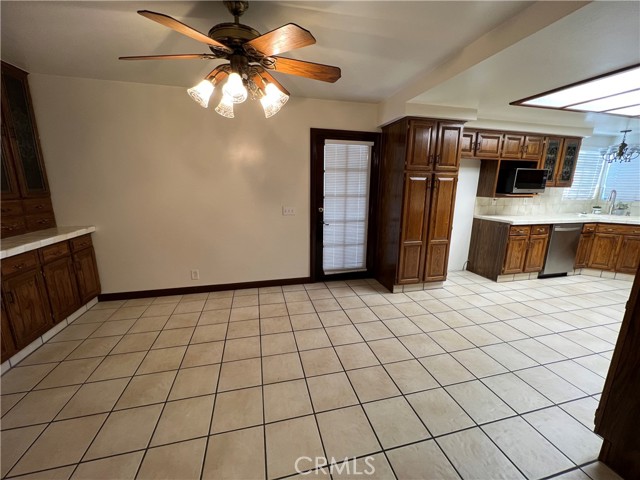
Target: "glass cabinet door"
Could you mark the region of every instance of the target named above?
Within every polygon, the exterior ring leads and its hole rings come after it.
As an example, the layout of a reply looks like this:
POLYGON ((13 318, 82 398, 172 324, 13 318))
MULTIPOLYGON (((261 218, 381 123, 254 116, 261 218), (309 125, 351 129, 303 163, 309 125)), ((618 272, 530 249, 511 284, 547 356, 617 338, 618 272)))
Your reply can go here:
POLYGON ((545 149, 543 169, 547 170, 548 173, 546 187, 555 186, 555 174, 558 161, 561 152, 561 148, 563 139, 558 137, 549 137, 548 142, 545 149))
POLYGON ((560 187, 570 187, 572 183, 574 171, 577 163, 578 155, 581 143, 580 139, 567 138, 564 142, 562 160, 557 175, 555 186, 560 187))

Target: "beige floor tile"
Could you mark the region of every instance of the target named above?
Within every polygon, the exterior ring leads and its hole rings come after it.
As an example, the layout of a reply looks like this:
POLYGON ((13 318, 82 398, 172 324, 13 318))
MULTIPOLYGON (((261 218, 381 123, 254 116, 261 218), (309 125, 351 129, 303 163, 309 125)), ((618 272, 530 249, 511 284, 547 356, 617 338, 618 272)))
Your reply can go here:
POLYGON ((255 306, 233 307, 231 311, 230 320, 231 322, 238 321, 254 319, 259 319, 259 308, 257 305, 255 306))
POLYGON ((309 329, 322 328, 323 326, 319 319, 318 315, 315 313, 304 313, 306 314, 295 315, 291 315, 290 320, 294 331, 305 330, 309 329))
MULTIPOLYGON (((342 312, 341 308, 338 302, 333 298, 324 298, 322 299, 312 299, 312 302, 316 311, 320 313, 322 312, 337 311, 342 312)), ((323 317, 324 316, 320 315, 321 320, 323 320, 323 325, 324 323, 323 317)), ((335 324, 329 321, 332 325, 336 325, 335 324)), ((310 296, 314 296, 311 293, 310 296)))
POLYGON ((225 297, 223 298, 212 298, 207 300, 204 307, 204 311, 215 310, 223 310, 230 309, 232 305, 233 297, 225 297))
POLYGON ((312 458, 325 456, 314 416, 308 416, 265 425, 267 453, 267 464, 268 478, 272 479, 296 473, 296 460, 300 457, 307 457, 312 458))
POLYGON ((507 374, 498 375, 482 379, 482 382, 486 385, 505 402, 519 414, 545 407, 553 405, 550 401, 518 377, 512 373, 505 373, 507 374))
POLYGON ((364 308, 367 305, 358 297, 354 295, 352 296, 342 297, 338 297, 337 300, 343 309, 347 310, 350 309, 364 308))
POLYGON ((443 312, 435 313, 435 316, 447 324, 451 328, 459 328, 467 326, 474 326, 473 322, 466 317, 460 313, 456 311, 447 311, 443 312))
POLYGON ((542 364, 565 360, 566 357, 534 339, 527 339, 511 342, 510 344, 517 349, 537 362, 542 364))
POLYGON ((571 468, 574 464, 533 428, 521 418, 516 417, 489 424, 483 427, 484 431, 528 478, 540 478, 549 476, 571 468))
POLYGON ((319 289, 307 290, 307 293, 312 302, 315 300, 333 299, 333 296, 330 290, 326 288, 317 288, 319 289))
POLYGON ((263 423, 263 404, 262 391, 260 387, 255 387, 222 393, 217 395, 213 417, 211 423, 211 433, 218 433, 259 425, 263 423))
POLYGON ((102 322, 108 319, 116 312, 116 308, 112 307, 102 309, 98 309, 94 306, 92 309, 86 312, 77 319, 76 322, 87 323, 102 322))
POLYGON ((402 343, 416 358, 440 354, 445 353, 443 349, 425 333, 420 333, 414 335, 404 336, 399 339, 402 343))
POLYGON ((128 307, 125 306, 120 308, 109 317, 109 320, 117 320, 136 319, 140 317, 148 307, 144 306, 128 307))
POLYGON ((301 351, 322 348, 331 347, 331 343, 327 334, 323 328, 319 328, 317 329, 311 329, 296 331, 295 336, 298 348, 301 351))
POLYGON ((394 337, 393 333, 389 330, 383 322, 378 320, 372 322, 360 323, 356 324, 356 327, 362 336, 366 341, 377 340, 381 339, 394 337))
POLYGON ((586 393, 571 384, 551 371, 542 366, 514 372, 515 374, 554 403, 559 403, 575 399, 586 396, 586 393))
POLYGON ((472 373, 479 378, 508 372, 505 368, 488 355, 478 348, 474 348, 474 349, 456 352, 452 352, 452 356, 456 359, 472 373))
POLYGON ((91 338, 86 340, 67 357, 67 360, 82 359, 86 358, 107 356, 117 343, 121 340, 122 336, 91 338))
POLYGON ((427 333, 440 330, 446 329, 449 327, 434 315, 433 314, 425 313, 426 314, 412 315, 410 320, 424 332, 427 333))
POLYGON ((475 345, 479 347, 488 345, 497 344, 501 342, 499 338, 492 334, 482 327, 476 325, 472 325, 459 328, 456 328, 456 332, 460 334, 475 345))
POLYGON ((141 364, 147 352, 135 352, 131 353, 110 356, 106 357, 102 363, 98 367, 89 378, 89 382, 118 378, 132 376, 141 364))
POLYGON ((289 315, 312 314, 316 313, 311 301, 301 301, 297 302, 289 302, 286 304, 289 315))
POLYGON ((0 442, 2 446, 0 450, 0 473, 3 478, 21 457, 23 453, 27 450, 38 436, 46 427, 46 425, 38 425, 10 430, 4 430, 0 432, 0 442))
POLYGON ((67 402, 76 392, 80 386, 75 386, 70 386, 30 392, 6 415, 2 419, 2 428, 7 429, 49 422, 54 418, 67 402))
POLYGON ((193 301, 182 301, 175 307, 174 314, 190 313, 195 312, 201 312, 203 309, 205 304, 205 300, 197 300, 193 301))
POLYGON ((441 355, 431 356, 419 359, 420 361, 429 372, 440 384, 445 385, 462 382, 475 379, 473 375, 453 357, 447 353, 441 355))
POLYGON ((206 480, 233 479, 265 479, 264 431, 262 426, 211 436, 209 440, 202 478, 206 480))
POLYGON ((158 335, 158 332, 143 332, 145 333, 125 334, 120 341, 109 354, 116 354, 136 352, 149 350, 155 341, 158 335))
POLYGON ((202 436, 208 435, 214 401, 214 395, 210 395, 169 402, 166 403, 155 432, 151 440, 150 446, 154 446, 186 440, 202 436))
POLYGON ((118 409, 128 408, 164 402, 167 398, 175 377, 178 371, 164 371, 166 372, 155 373, 133 377, 118 401, 115 408, 118 409))
POLYGON ((122 480, 133 480, 144 455, 144 451, 140 451, 126 454, 83 463, 80 464, 73 474, 72 480, 111 480, 115 479, 122 480))
POLYGON ((147 317, 168 316, 172 314, 176 307, 178 303, 170 303, 166 304, 157 304, 149 306, 142 314, 142 318, 147 317))
POLYGON ((146 448, 152 435, 162 411, 162 404, 153 405, 112 412, 84 457, 85 461, 146 448))
POLYGON ((482 324, 482 327, 503 341, 508 342, 527 338, 525 337, 527 336, 520 331, 505 323, 501 322, 495 322, 493 323, 488 323, 482 324))
POLYGON ((599 403, 597 400, 592 397, 586 397, 581 399, 569 402, 559 405, 562 409, 580 422, 592 431, 595 429, 595 412, 598 407, 599 403))
POLYGON ((220 392, 259 385, 262 383, 262 379, 261 362, 259 358, 244 360, 223 363, 221 367, 219 384, 218 388, 218 392, 220 392))
POLYGON ((83 383, 92 373, 101 362, 101 358, 90 358, 88 359, 74 360, 62 362, 43 379, 34 389, 50 388, 54 387, 78 384, 83 383))
POLYGON ((440 331, 429 332, 429 336, 439 344, 445 351, 450 352, 472 348, 475 346, 459 334, 453 330, 440 330, 440 331))
POLYGON ((396 336, 406 336, 411 335, 423 333, 412 321, 407 318, 401 317, 403 318, 395 318, 382 321, 396 336))
POLYGON ((181 347, 176 347, 154 350, 149 351, 147 355, 144 359, 136 373, 137 375, 178 369, 180 366, 186 350, 187 346, 179 346, 181 347))
POLYGON ((304 301, 308 301, 309 297, 306 291, 302 290, 300 291, 296 291, 284 292, 284 297, 286 302, 288 303, 293 302, 304 301))
POLYGON ((598 375, 586 368, 571 360, 560 362, 547 365, 547 368, 588 394, 597 394, 602 392, 604 385, 604 377, 598 375))
POLYGON ((72 474, 74 470, 75 466, 67 466, 54 469, 46 470, 25 475, 19 476, 20 480, 68 480, 72 474))
POLYGON ((189 368, 183 368, 179 370, 169 396, 169 400, 173 400, 197 396, 212 394, 216 391, 220 367, 220 364, 209 365, 189 368))
POLYGON ((363 339, 354 325, 348 324, 350 325, 344 325, 326 328, 326 332, 330 339, 333 345, 341 345, 353 343, 363 342, 363 339))
POLYGON ((195 328, 178 328, 180 329, 163 330, 158 336, 152 347, 154 349, 167 348, 188 345, 194 332, 195 328))
POLYGON ((192 313, 187 313, 175 314, 171 315, 168 321, 164 327, 164 330, 172 329, 189 328, 195 327, 199 322, 200 312, 196 312, 192 313))
POLYGON ((190 345, 188 347, 182 363, 182 368, 213 364, 221 362, 224 342, 208 342, 210 343, 205 343, 190 345))
POLYGON ((46 469, 53 468, 78 462, 103 423, 107 414, 91 416, 51 423, 20 460, 11 472, 13 476, 46 469))
POLYGON ((609 468, 602 462, 598 461, 586 466, 582 467, 582 469, 591 479, 602 480, 623 480, 622 478, 609 468))
POLYGON ((303 380, 294 380, 264 386, 264 400, 265 422, 272 422, 305 415, 313 413, 306 382, 303 380))
POLYGON ((196 327, 190 342, 192 344, 205 343, 225 340, 226 333, 227 329, 227 324, 225 323, 223 324, 217 324, 200 326, 196 327))
POLYGON ((371 366, 379 365, 379 362, 369 347, 366 343, 358 343, 354 344, 346 345, 335 347, 337 353, 344 368, 348 370, 371 366))
POLYGON ((258 295, 244 295, 242 296, 237 296, 233 298, 232 307, 235 308, 253 306, 259 305, 259 299, 258 295))
POLYGON ((332 348, 324 348, 322 349, 304 351, 300 352, 300 357, 302 361, 305 375, 308 377, 318 375, 343 371, 340 361, 332 348))
POLYGON ((345 312, 351 321, 355 324, 363 323, 367 322, 378 321, 378 318, 369 307, 361 307, 359 308, 348 308, 345 312))
POLYGON ((101 413, 109 412, 113 407, 129 382, 129 378, 118 379, 84 384, 56 417, 57 420, 101 413))
POLYGON ((394 338, 372 341, 368 343, 370 347, 380 362, 384 364, 412 359, 413 357, 411 353, 402 345, 398 339, 394 338))
POLYGON ((63 361, 74 349, 83 342, 80 340, 79 340, 65 342, 49 343, 43 345, 20 362, 20 366, 34 365, 37 364, 59 362, 63 361))
MULTIPOLYGON (((352 325, 350 320, 343 310, 336 310, 334 311, 319 311, 318 315, 324 327, 326 328, 344 325, 352 325)), ((319 300, 323 302, 330 300, 319 300)), ((331 300, 332 302, 335 300, 331 300)))
POLYGON ((225 324, 229 322, 231 309, 225 309, 223 310, 217 310, 205 311, 200 315, 197 326, 201 326, 220 324, 225 324))
MULTIPOLYGON (((384 454, 381 453, 353 460, 348 460, 346 468, 344 463, 338 462, 338 467, 334 467, 332 474, 334 479, 347 480, 359 480, 363 478, 371 480, 395 480, 395 475, 384 454), (339 470, 340 466, 343 469, 339 470)), ((328 473, 328 468, 324 470, 328 473)), ((310 473, 305 476, 308 478, 310 473)), ((314 477, 317 475, 314 473, 314 477)))
POLYGON ((379 451, 381 448, 361 406, 354 406, 317 414, 317 419, 325 449, 329 458, 333 457, 342 459, 349 457, 365 455, 379 451))
POLYGON ((262 292, 259 296, 259 301, 260 305, 277 304, 284 303, 285 301, 284 297, 282 293, 268 293, 262 294, 262 292))
POLYGON ((405 394, 412 393, 423 390, 439 387, 437 382, 417 360, 409 360, 401 362, 386 365, 385 368, 387 372, 401 391, 405 394))
POLYGON ((135 323, 135 319, 131 319, 127 320, 113 320, 108 321, 103 324, 96 330, 92 334, 89 338, 104 337, 109 336, 122 335, 126 334, 129 330, 135 323))
POLYGON ((366 413, 382 445, 385 449, 419 441, 430 437, 429 433, 407 402, 403 397, 398 397, 374 402, 363 405, 366 413))
POLYGON ((508 369, 511 370, 517 370, 531 367, 539 365, 535 361, 510 345, 505 343, 501 344, 483 347, 482 350, 508 369))
POLYGON ((251 358, 260 357, 260 337, 257 336, 252 337, 228 340, 225 343, 223 361, 226 362, 251 358))
POLYGON ((101 323, 89 323, 85 324, 73 324, 68 326, 49 341, 52 342, 59 342, 75 340, 85 340, 100 327, 101 323))
POLYGON ((479 424, 493 421, 517 414, 505 403, 482 383, 477 380, 467 382, 446 387, 447 392, 451 395, 475 422, 479 424))
POLYGON ((296 352, 297 350, 296 341, 293 333, 287 332, 288 333, 283 333, 268 335, 263 335, 261 338, 262 356, 266 356, 287 353, 296 352))
POLYGON ((304 377, 302 366, 298 352, 265 357, 262 359, 263 381, 265 384, 283 381, 296 379, 304 377))
POLYGON ((260 334, 260 321, 256 319, 257 320, 249 320, 234 322, 230 323, 228 328, 227 335, 227 339, 233 339, 246 337, 257 336, 260 334))
POLYGON ((397 476, 398 480, 435 479, 447 480, 460 478, 451 464, 447 459, 434 440, 429 440, 397 449, 390 450, 387 454, 397 476))
POLYGON ((348 371, 347 373, 361 402, 366 402, 388 398, 394 396, 400 395, 400 392, 382 366, 375 366, 366 368, 348 371))
POLYGON ((279 316, 277 317, 273 317, 265 318, 261 319, 260 324, 260 333, 263 335, 288 332, 292 330, 291 323, 288 316, 279 316))
POLYGON ((146 453, 138 474, 136 478, 141 480, 179 479, 182 480, 197 480, 200 478, 206 445, 206 439, 202 438, 178 443, 150 449, 146 453))
POLYGON ((0 416, 4 417, 3 416, 27 394, 25 392, 21 393, 2 395, 0 398, 0 409, 1 413, 0 416))
POLYGON ((316 412, 355 405, 358 404, 358 400, 349 380, 344 372, 339 373, 324 375, 308 378, 307 381, 314 408, 316 412))
POLYGON ((470 427, 474 425, 473 421, 447 393, 444 389, 439 388, 413 394, 407 395, 407 399, 427 427, 431 435, 436 436, 470 427))

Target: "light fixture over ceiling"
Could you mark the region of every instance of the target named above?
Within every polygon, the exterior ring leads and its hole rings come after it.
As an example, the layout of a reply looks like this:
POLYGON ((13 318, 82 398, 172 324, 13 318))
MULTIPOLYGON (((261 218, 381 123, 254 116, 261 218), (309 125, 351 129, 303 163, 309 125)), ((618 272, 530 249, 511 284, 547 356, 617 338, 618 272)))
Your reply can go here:
POLYGON ((580 112, 590 112, 610 114, 631 117, 640 117, 640 65, 634 65, 602 75, 509 103, 513 105, 580 112))
POLYGON ((600 152, 602 157, 609 163, 616 162, 628 162, 640 156, 640 145, 633 145, 629 146, 626 142, 626 134, 633 130, 622 130, 623 136, 621 144, 609 146, 607 149, 604 149, 600 152))

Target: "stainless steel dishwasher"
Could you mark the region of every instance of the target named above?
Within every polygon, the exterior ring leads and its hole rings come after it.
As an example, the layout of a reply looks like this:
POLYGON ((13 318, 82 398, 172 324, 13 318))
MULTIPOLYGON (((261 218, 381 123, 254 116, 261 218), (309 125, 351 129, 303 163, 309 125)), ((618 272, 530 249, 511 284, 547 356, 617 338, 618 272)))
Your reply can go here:
POLYGON ((539 273, 539 277, 551 276, 565 274, 573 270, 574 266, 575 258, 582 229, 582 224, 559 224, 552 227, 547 253, 543 270, 539 273))

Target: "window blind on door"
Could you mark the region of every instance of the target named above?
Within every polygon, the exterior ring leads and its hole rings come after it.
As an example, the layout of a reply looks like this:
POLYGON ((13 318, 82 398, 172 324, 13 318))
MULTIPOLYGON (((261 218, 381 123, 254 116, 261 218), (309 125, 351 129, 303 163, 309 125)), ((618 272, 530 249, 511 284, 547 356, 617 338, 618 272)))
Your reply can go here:
POLYGON ((368 224, 369 186, 372 142, 326 140, 324 148, 324 179, 323 272, 329 274, 362 271, 366 270, 367 234, 368 224))

